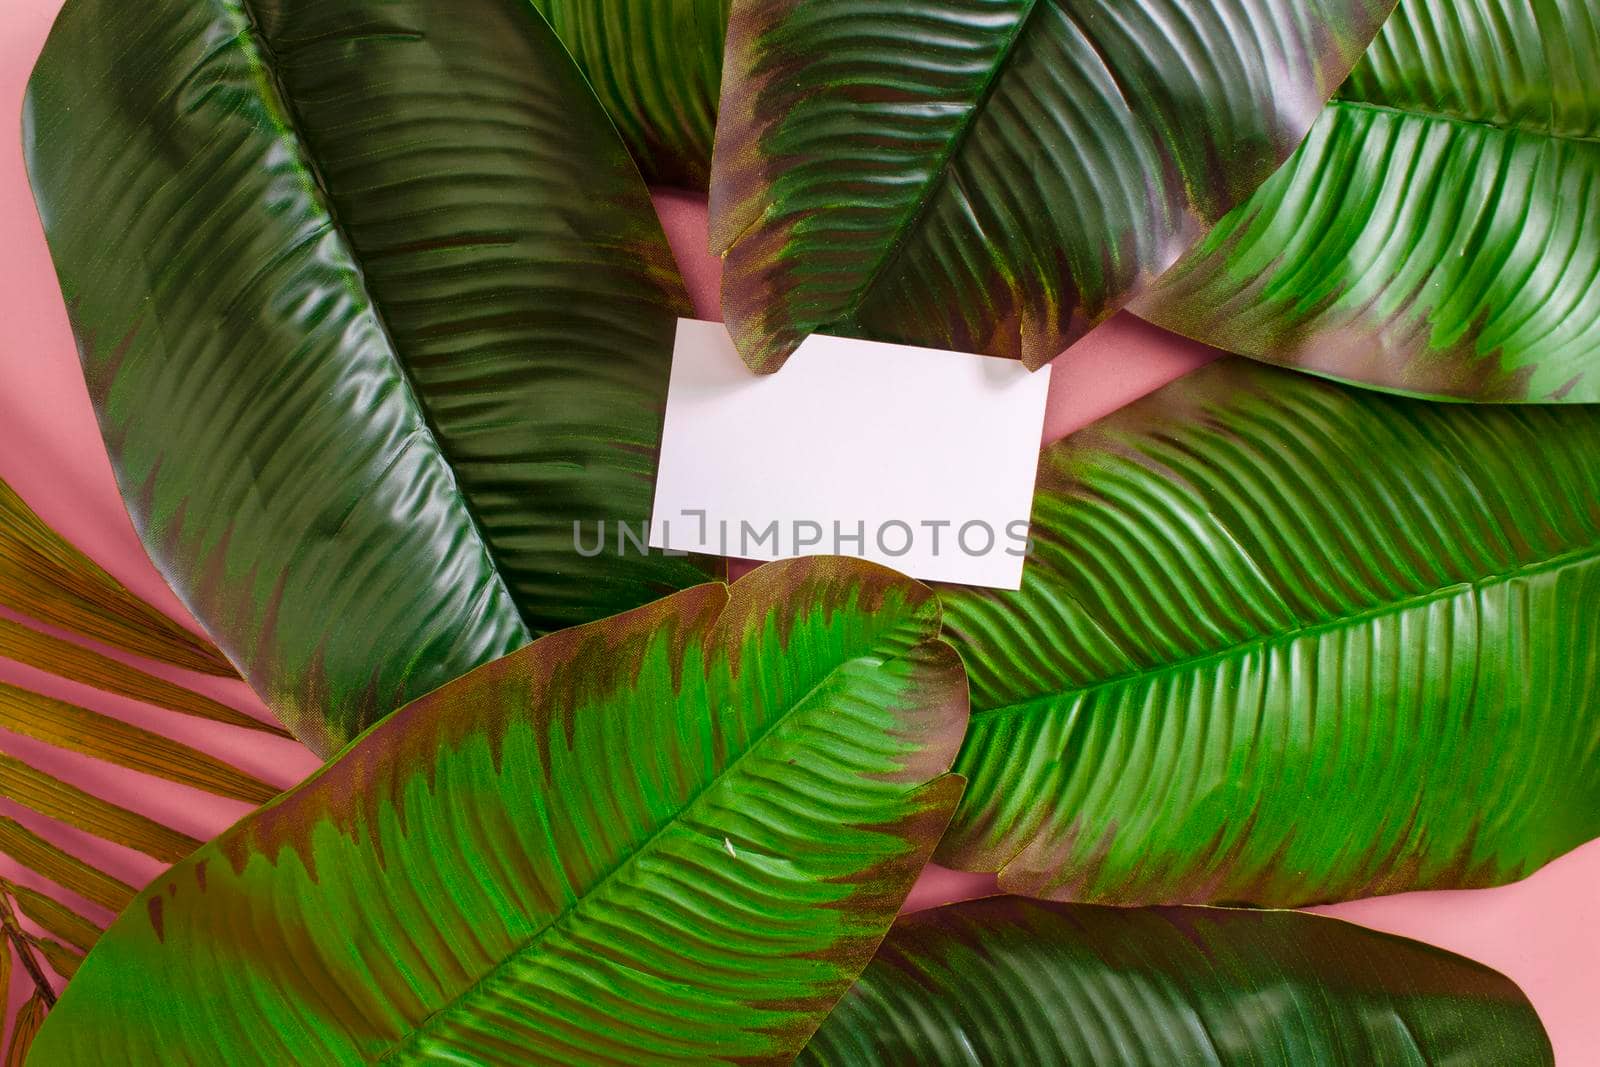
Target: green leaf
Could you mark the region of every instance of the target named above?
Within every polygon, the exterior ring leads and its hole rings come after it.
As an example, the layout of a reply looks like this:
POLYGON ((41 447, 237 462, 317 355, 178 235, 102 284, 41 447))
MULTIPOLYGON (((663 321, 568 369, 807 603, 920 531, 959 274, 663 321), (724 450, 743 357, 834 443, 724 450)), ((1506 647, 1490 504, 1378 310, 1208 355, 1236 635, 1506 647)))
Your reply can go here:
POLYGON ((612 119, 647 182, 704 188, 708 185, 723 55, 725 29, 732 0, 532 0, 571 52, 612 119))
POLYGON ((966 684, 955 652, 938 639, 938 603, 927 589, 865 562, 813 559, 768 565, 730 586, 705 585, 613 619, 564 631, 443 687, 380 723, 306 783, 242 822, 151 885, 92 951, 37 1042, 34 1065, 91 1063, 419 1061, 452 1057, 473 1062, 771 1061, 793 1056, 871 955, 946 823, 961 783, 947 772, 965 726, 966 684))
POLYGON ((25 105, 26 159, 114 469, 138 531, 166 578, 292 732, 323 755, 404 702, 550 631, 636 606, 705 577, 692 561, 633 551, 579 555, 573 525, 647 521, 675 321, 689 307, 643 183, 594 97, 545 22, 521 0, 271 3, 260 0, 69 0, 32 77, 25 105))
POLYGON ((221 653, 204 639, 188 631, 140 599, 51 528, 4 481, 0 479, 0 606, 135 654, 183 668, 220 676, 232 676, 233 670, 221 653))
POLYGON ((1427 888, 1487 886, 1513 880, 1600 833, 1600 634, 1591 622, 1600 589, 1600 409, 1439 405, 1351 389, 1238 359, 1201 370, 1045 451, 1032 523, 1036 547, 1019 592, 953 588, 943 592, 949 638, 964 655, 972 683, 974 721, 956 768, 971 782, 939 858, 964 869, 997 871, 1007 891, 1101 903, 1247 903, 1285 906, 1427 888))
POLYGON ((1135 310, 1160 325, 1259 359, 1402 393, 1490 401, 1600 401, 1600 65, 1600 7, 1591 0, 1402 0, 1397 13, 1293 160, 1214 230, 1135 310))
POLYGON ((1552 1047, 1532 1007, 1511 980, 1479 964, 1421 943, 1306 914, 1187 908, 1123 909, 994 898, 919 913, 897 921, 875 958, 808 1046, 799 1063, 835 1067, 883 1065, 1073 1064, 1127 1067, 1241 1067, 1503 1065, 1554 1064, 1552 1047))
POLYGON ((1141 290, 1288 158, 1392 8, 1394 0, 1146 0, 739 0, 730 20, 711 198, 713 247, 726 255, 722 310, 745 359, 755 370, 772 371, 813 331, 1016 357, 1040 367, 1141 290))

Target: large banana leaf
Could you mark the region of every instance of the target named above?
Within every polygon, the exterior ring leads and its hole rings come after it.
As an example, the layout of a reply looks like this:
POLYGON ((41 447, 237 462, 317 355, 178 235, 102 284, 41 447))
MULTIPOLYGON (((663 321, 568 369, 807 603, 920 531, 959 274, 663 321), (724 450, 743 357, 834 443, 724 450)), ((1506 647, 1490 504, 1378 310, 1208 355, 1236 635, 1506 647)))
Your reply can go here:
POLYGON ((704 578, 688 560, 609 550, 589 560, 574 551, 574 522, 647 520, 675 318, 689 307, 643 185, 595 98, 547 25, 524 1, 196 0, 69 0, 29 85, 25 114, 27 162, 114 468, 138 531, 169 582, 290 729, 323 755, 398 705, 549 630, 618 612, 704 578))
POLYGON ((1026 894, 1107 903, 1249 903, 1286 906, 1423 888, 1486 886, 1514 879, 1600 833, 1600 627, 1600 409, 1439 405, 1357 390, 1238 359, 1205 368, 1045 451, 1033 514, 1035 548, 1019 592, 951 588, 944 594, 948 634, 969 665, 973 722, 957 768, 971 783, 940 854, 944 863, 1000 873, 1001 887, 1026 894))
POLYGON ((1170 329, 1267 361, 1406 393, 1494 401, 1600 401, 1600 18, 1597 0, 1403 0, 1366 58, 1318 122, 1300 153, 1171 271, 1136 311, 1170 329))
POLYGON ((1039 367, 1146 286, 1288 158, 1393 7, 1394 0, 1146 0, 737 0, 730 20, 711 196, 713 248, 725 254, 723 313, 746 360, 757 370, 773 370, 813 331, 1013 356, 1039 367))
POLYGON ((727 19, 732 0, 532 0, 572 53, 613 120, 647 181, 703 188, 708 184, 727 19))
POLYGON ((959 658, 938 638, 939 606, 929 590, 865 562, 810 559, 766 566, 731 586, 705 585, 619 617, 555 634, 424 697, 378 725, 308 782, 234 827, 150 887, 95 947, 37 1040, 33 1064, 422 1062, 771 1062, 793 1056, 871 955, 947 821, 961 782, 947 773, 965 727, 966 688, 959 658))
POLYGON ((896 922, 876 957, 811 1042, 799 1063, 833 1067, 1070 1064, 1080 1067, 1432 1067, 1436 1065, 1526 1067, 1554 1063, 1551 1045, 1531 1005, 1513 982, 1484 966, 1432 947, 1326 918, 1291 912, 1256 912, 1195 908, 1122 909, 995 898, 919 913, 896 922))

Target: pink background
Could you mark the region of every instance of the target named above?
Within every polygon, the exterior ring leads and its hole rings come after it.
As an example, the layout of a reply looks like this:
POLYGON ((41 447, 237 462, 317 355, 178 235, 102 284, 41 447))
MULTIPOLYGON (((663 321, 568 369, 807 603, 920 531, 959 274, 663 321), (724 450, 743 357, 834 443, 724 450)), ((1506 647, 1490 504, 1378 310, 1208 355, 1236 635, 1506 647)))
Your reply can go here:
MULTIPOLYGON (((49 523, 141 596, 181 620, 189 618, 148 562, 122 507, 83 384, 70 331, 28 187, 20 152, 19 110, 26 79, 62 0, 0 0, 0 473, 49 523)), ((1559 1063, 1573 1067, 1600 1063, 1600 908, 1600 842, 1566 856, 1520 884, 1492 890, 1416 894, 1350 903, 1322 911, 1449 948, 1500 969, 1519 983, 1536 1005, 1556 1044, 1559 1063)), ((1203 363, 1216 353, 1122 315, 1056 361, 1045 438, 1054 440, 1203 363)), ((285 788, 315 769, 315 757, 295 743, 177 716, 63 681, 0 658, 0 678, 179 737, 285 788)), ((204 840, 245 814, 245 807, 73 756, 0 731, 0 750, 45 767, 80 786, 204 840)), ((721 318, 716 304, 719 263, 706 253, 704 198, 663 192, 657 202, 701 318, 721 318)), ((0 798, 0 811, 136 885, 161 869, 152 861, 39 817, 0 798)), ((992 878, 930 870, 914 892, 909 907, 924 907, 992 890, 992 878)), ((243 685, 141 665, 264 717, 267 713, 243 685)), ((37 880, 0 857, 0 874, 59 896, 103 923, 109 914, 37 880)), ((22 999, 15 995, 7 1006, 8 1020, 22 999)))

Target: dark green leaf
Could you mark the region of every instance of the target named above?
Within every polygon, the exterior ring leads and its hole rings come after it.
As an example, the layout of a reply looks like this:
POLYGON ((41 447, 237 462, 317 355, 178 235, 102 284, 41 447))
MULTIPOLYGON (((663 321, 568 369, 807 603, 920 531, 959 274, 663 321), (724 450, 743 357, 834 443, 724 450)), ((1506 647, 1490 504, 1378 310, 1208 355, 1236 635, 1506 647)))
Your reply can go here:
POLYGON ((610 115, 648 182, 705 188, 708 184, 726 27, 731 0, 532 0, 568 47, 610 115))
POLYGON ((613 619, 564 631, 443 687, 380 723, 309 781, 245 820, 152 884, 96 945, 38 1040, 34 1064, 429 1062, 517 1063, 768 1062, 792 1057, 873 952, 946 823, 961 783, 947 772, 965 727, 966 686, 958 657, 940 640, 938 603, 927 589, 867 563, 815 559, 768 565, 731 586, 706 585, 613 619))
POLYGON ((1393 7, 1394 0, 1145 0, 737 0, 730 21, 712 189, 712 244, 726 256, 722 310, 746 360, 755 370, 773 371, 813 331, 1013 356, 1039 367, 1145 287, 1289 157, 1393 7))
POLYGON ((1600 21, 1595 0, 1404 0, 1338 99, 1327 108, 1299 154, 1170 272, 1136 311, 1160 325, 1256 358, 1404 393, 1491 401, 1600 401, 1600 21))
POLYGON ((1515 880, 1600 832, 1600 578, 1600 409, 1440 405, 1371 393, 1233 359, 1204 369, 1045 451, 1032 523, 1036 547, 1019 592, 953 588, 943 593, 950 636, 972 676, 973 724, 957 768, 971 781, 940 858, 964 869, 999 871, 1002 888, 1033 895, 1108 903, 1250 903, 1285 906, 1416 889, 1484 886, 1515 880))
POLYGON ((545 632, 635 606, 704 577, 691 561, 608 551, 586 559, 574 549, 574 525, 647 519, 675 319, 689 308, 643 184, 598 104, 549 28, 523 0, 363 3, 356 0, 159 0, 132 6, 107 0, 69 0, 29 84, 25 115, 26 159, 115 471, 137 528, 165 576, 288 727, 323 755, 402 703, 545 632))
POLYGON ((817 1034, 798 1062, 831 1067, 977 1067, 981 1065, 1068 1064, 1084 1067, 1429 1067, 1446 1064, 1517 1067, 1554 1064, 1552 1048, 1533 1008, 1513 982, 1488 968, 1439 949, 1327 918, 1290 912, 1255 912, 1194 908, 1122 909, 995 898, 920 913, 898 921, 871 964, 817 1034))

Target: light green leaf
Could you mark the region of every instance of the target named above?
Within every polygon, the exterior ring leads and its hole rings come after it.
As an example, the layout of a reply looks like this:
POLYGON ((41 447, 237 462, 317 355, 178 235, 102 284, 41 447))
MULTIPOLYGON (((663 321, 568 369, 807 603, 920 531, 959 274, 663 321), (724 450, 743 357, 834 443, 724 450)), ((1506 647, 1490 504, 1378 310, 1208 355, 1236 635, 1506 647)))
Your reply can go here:
POLYGON ((1600 402, 1600 79, 1600 7, 1594 0, 1402 0, 1397 12, 1294 159, 1222 223, 1134 309, 1159 325, 1259 359, 1405 394, 1493 401, 1600 402))
POLYGON ((220 1062, 234 1064, 461 1059, 476 1062, 767 1062, 792 1057, 870 956, 942 830, 961 786, 947 771, 965 727, 966 688, 958 657, 938 639, 938 603, 927 589, 864 562, 813 559, 768 565, 731 586, 705 585, 611 620, 563 631, 437 690, 380 723, 305 784, 246 819, 151 885, 92 951, 39 1038, 33 1064, 220 1062))
POLYGON ((163 574, 288 728, 324 756, 395 707, 546 632, 634 607, 706 576, 692 561, 614 548, 620 522, 637 535, 648 516, 675 321, 689 306, 643 184, 601 108, 549 27, 524 0, 266 3, 255 0, 69 0, 36 67, 25 102, 26 159, 112 463, 136 527, 163 574), (612 546, 591 558, 577 552, 573 524, 607 522, 612 546))
POLYGON ((1394 6, 1394 0, 1144 0, 736 0, 730 22, 711 192, 712 248, 724 254, 723 313, 746 361, 760 372, 774 370, 811 333, 855 336, 1014 357, 1040 367, 1143 289, 1288 158, 1394 6))
POLYGON ((1426 888, 1488 886, 1516 879, 1600 832, 1600 630, 1592 625, 1600 583, 1600 409, 1440 405, 1357 390, 1234 359, 1209 366, 1045 451, 1032 522, 1036 547, 1019 592, 953 588, 943 592, 949 637, 965 657, 973 687, 973 724, 957 767, 971 782, 940 856, 955 867, 1000 872, 1000 886, 1017 893, 1107 903, 1248 903, 1285 906, 1426 888))
POLYGON ((874 1067, 900 1064, 939 1067, 1022 1064, 1139 1067, 1434 1067, 1444 1064, 1529 1067, 1554 1064, 1550 1042, 1526 997, 1510 980, 1484 966, 1423 944, 1309 914, 1189 908, 1123 909, 996 898, 922 912, 897 921, 875 958, 799 1058, 807 1067, 874 1067))

